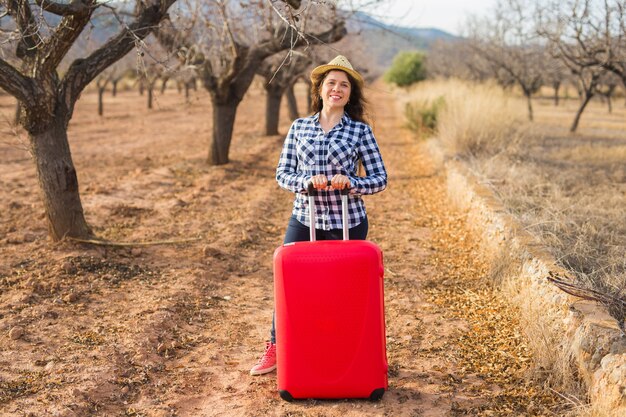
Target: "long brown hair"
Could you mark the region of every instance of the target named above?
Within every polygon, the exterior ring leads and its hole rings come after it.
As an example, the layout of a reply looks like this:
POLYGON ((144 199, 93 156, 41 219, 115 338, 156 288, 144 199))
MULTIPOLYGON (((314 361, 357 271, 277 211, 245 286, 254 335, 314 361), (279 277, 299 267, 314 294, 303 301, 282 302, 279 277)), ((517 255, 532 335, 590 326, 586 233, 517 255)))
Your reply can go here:
MULTIPOLYGON (((353 77, 345 71, 343 71, 347 76, 350 82, 351 88, 350 98, 343 110, 354 120, 365 123, 368 123, 368 119, 367 108, 368 104, 365 98, 364 98, 362 89, 353 77)), ((314 75, 312 81, 310 93, 311 97, 311 109, 314 114, 320 112, 323 107, 323 102, 321 96, 321 86, 324 80, 330 71, 342 71, 339 69, 333 69, 317 75, 314 75)))

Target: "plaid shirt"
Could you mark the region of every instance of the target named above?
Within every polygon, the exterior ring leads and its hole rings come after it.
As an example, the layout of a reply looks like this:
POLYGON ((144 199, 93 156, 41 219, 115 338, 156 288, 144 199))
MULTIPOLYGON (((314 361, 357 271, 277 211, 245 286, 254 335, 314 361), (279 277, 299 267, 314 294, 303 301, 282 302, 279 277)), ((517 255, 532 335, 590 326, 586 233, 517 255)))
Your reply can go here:
MULTIPOLYGON (((342 174, 349 178, 352 189, 349 197, 348 210, 349 228, 355 227, 365 219, 366 213, 364 204, 359 194, 372 194, 385 190, 387 183, 387 175, 377 143, 370 126, 365 123, 354 121, 346 114, 326 135, 321 127, 318 114, 298 119, 293 123, 286 138, 276 171, 277 182, 283 188, 297 194, 294 202, 293 213, 300 222, 310 227, 307 196, 303 194, 312 176, 324 173, 329 180, 336 174, 342 174), (357 172, 359 158, 366 172, 366 177, 358 177, 357 172)), ((342 228, 340 191, 335 190, 320 192, 316 198, 316 229, 327 230, 342 228)))

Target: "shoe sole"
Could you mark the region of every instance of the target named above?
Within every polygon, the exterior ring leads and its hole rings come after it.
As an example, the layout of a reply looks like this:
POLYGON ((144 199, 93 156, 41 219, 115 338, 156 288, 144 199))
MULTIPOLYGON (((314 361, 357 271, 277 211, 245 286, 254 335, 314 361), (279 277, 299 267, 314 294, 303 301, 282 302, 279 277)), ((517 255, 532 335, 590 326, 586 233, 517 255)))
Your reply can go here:
POLYGON ((260 370, 252 370, 250 371, 250 375, 256 376, 266 374, 271 372, 275 370, 276 369, 276 365, 272 367, 260 370))

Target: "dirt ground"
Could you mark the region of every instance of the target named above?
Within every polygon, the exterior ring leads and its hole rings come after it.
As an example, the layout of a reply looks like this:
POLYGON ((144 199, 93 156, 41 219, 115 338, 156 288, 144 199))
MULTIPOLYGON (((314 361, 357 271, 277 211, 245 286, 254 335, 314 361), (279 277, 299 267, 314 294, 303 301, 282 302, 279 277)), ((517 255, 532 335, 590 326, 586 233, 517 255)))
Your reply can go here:
MULTIPOLYGON (((104 118, 96 116, 96 94, 84 93, 70 127, 70 141, 87 219, 99 236, 116 241, 144 242, 198 238, 187 244, 109 248, 67 243, 53 244, 47 238, 34 167, 25 148, 26 138, 2 123, 0 140, 0 416, 354 416, 563 415, 564 406, 559 396, 541 387, 541 380, 525 378, 531 359, 518 330, 514 310, 484 283, 489 270, 466 228, 464 214, 456 212, 445 201, 444 179, 406 129, 383 85, 377 85, 367 91, 374 108, 375 130, 389 173, 389 189, 366 199, 370 221, 370 239, 380 245, 385 255, 385 295, 390 389, 379 403, 360 400, 283 402, 277 395, 275 374, 253 378, 247 373, 261 353, 269 331, 273 307, 272 252, 281 243, 293 196, 277 187, 273 174, 284 137, 262 135, 263 95, 254 89, 240 106, 231 152, 231 164, 210 168, 205 162, 211 125, 208 95, 199 90, 188 103, 173 90, 157 98, 155 110, 147 111, 144 98, 132 91, 106 98, 104 118)), ((1 96, 0 109, 5 119, 13 117, 12 99, 1 96)), ((285 133, 289 123, 283 122, 280 130, 285 133)))

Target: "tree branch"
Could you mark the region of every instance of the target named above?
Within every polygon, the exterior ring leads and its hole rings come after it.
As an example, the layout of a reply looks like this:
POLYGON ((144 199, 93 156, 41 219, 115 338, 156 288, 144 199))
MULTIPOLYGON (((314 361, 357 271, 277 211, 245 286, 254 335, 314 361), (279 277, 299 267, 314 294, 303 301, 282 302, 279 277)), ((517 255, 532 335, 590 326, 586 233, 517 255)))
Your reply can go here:
POLYGON ((32 83, 30 79, 26 77, 18 70, 4 60, 0 58, 0 87, 17 99, 23 102, 29 102, 32 98, 32 83))
POLYGON ((29 4, 27 0, 8 0, 6 4, 7 10, 10 15, 14 17, 21 35, 16 52, 16 56, 19 58, 31 57, 35 55, 37 46, 43 41, 39 32, 38 27, 29 4))
POLYGON ((35 0, 36 4, 46 11, 55 14, 59 16, 82 15, 82 14, 89 13, 92 6, 84 3, 80 0, 73 0, 69 3, 56 3, 52 1, 48 0, 35 0))
MULTIPOLYGON (((37 72, 41 71, 46 74, 54 71, 65 56, 89 21, 91 17, 93 10, 98 7, 95 0, 74 0, 66 6, 75 5, 72 13, 67 12, 64 16, 42 48, 38 61, 37 72)), ((36 0, 42 2, 45 0, 36 0)), ((67 5, 60 5, 63 7, 67 5)))
POLYGON ((346 35, 347 31, 343 19, 335 22, 329 30, 323 33, 315 34, 300 33, 291 27, 287 27, 285 35, 279 38, 273 38, 267 41, 260 43, 251 53, 260 55, 264 58, 286 49, 294 49, 305 44, 327 44, 336 42, 346 35))
POLYGON ((80 93, 98 74, 132 50, 134 46, 146 37, 166 15, 168 8, 177 0, 153 0, 150 4, 143 8, 135 20, 117 35, 85 59, 75 60, 71 65, 63 81, 62 91, 63 97, 68 106, 73 106, 80 93))

